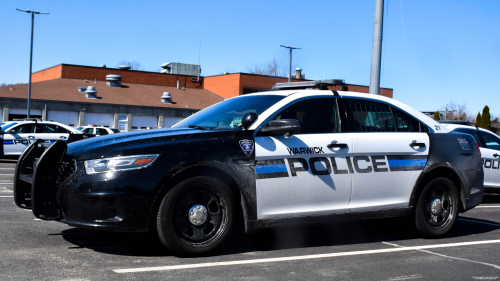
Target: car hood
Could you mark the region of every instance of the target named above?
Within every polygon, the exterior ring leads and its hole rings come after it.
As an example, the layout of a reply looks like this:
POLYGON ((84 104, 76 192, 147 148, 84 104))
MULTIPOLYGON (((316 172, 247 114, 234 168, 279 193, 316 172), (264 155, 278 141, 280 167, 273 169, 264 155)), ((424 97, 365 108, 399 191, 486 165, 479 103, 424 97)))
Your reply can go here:
POLYGON ((155 150, 159 150, 164 145, 175 140, 179 141, 188 138, 198 137, 212 131, 205 131, 197 129, 187 128, 168 128, 166 129, 159 129, 111 134, 103 136, 95 137, 75 142, 68 144, 68 149, 66 155, 76 158, 78 160, 92 159, 125 155, 156 153, 155 150))

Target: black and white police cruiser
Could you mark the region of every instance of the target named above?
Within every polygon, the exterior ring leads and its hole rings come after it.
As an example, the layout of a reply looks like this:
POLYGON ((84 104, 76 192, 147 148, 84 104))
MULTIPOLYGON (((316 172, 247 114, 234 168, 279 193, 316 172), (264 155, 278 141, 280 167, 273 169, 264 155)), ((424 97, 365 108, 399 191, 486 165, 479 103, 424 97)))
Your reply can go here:
POLYGON ((203 254, 219 248, 230 236, 241 214, 246 232, 279 225, 390 217, 400 217, 409 219, 423 235, 432 237, 443 235, 453 227, 459 213, 467 211, 480 203, 483 197, 483 171, 480 157, 472 136, 449 132, 445 127, 412 108, 393 99, 360 93, 327 90, 327 85, 343 85, 342 79, 277 84, 274 91, 257 93, 231 98, 203 110, 168 129, 151 130, 104 136, 68 144, 59 140, 45 151, 34 143, 21 156, 16 168, 15 203, 22 208, 30 208, 39 219, 59 221, 75 227, 114 231, 155 231, 165 246, 180 254, 203 254))
POLYGON ((438 122, 453 132, 465 133, 472 135, 477 143, 478 143, 481 154, 482 161, 484 172, 484 193, 500 193, 500 137, 488 130, 482 128, 471 126, 473 124, 468 120, 444 120, 438 122))
POLYGON ((43 121, 39 119, 32 118, 30 119, 26 119, 19 121, 9 121, 0 123, 1 131, 3 138, 3 154, 7 156, 19 156, 33 142, 38 139, 42 139, 47 142, 52 143, 58 140, 67 140, 70 134, 82 134, 82 132, 61 123, 49 121, 43 121))

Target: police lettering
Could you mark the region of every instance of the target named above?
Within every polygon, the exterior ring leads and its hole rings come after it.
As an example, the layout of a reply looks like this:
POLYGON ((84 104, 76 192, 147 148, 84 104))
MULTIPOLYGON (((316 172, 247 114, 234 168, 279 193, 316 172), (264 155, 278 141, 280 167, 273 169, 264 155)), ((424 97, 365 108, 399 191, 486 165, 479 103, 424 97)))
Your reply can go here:
POLYGON ((30 140, 22 139, 17 139, 13 140, 13 142, 15 145, 18 144, 28 145, 29 144, 33 141, 30 140))
POLYGON ((499 169, 500 167, 500 161, 488 160, 486 160, 482 159, 482 163, 484 168, 487 169, 499 169))
POLYGON ((332 173, 337 174, 353 174, 355 169, 357 173, 384 172, 388 172, 389 170, 387 166, 386 157, 384 156, 354 156, 351 162, 351 157, 345 157, 345 160, 333 157, 328 158, 324 157, 311 157, 308 162, 305 158, 288 158, 288 165, 292 176, 297 176, 297 172, 309 172, 315 175, 328 175, 332 173), (338 169, 338 160, 345 161, 347 165, 347 169, 338 169))
POLYGON ((324 154, 323 149, 323 147, 292 147, 287 149, 290 155, 303 154, 324 154))

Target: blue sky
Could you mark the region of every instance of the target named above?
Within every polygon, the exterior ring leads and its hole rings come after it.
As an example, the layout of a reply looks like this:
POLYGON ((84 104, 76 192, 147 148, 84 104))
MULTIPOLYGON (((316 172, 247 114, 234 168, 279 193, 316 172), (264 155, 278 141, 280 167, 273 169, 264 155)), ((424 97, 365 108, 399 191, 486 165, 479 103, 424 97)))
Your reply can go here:
MULTIPOLYGON (((197 64, 200 38, 202 43, 201 52, 202 75, 206 76, 229 72, 246 72, 249 66, 277 58, 284 63, 288 64, 288 52, 280 44, 296 46, 304 48, 294 52, 293 65, 302 68, 307 79, 342 78, 348 83, 369 85, 373 26, 374 0, 333 1, 133 1, 3 1, 0 5, 0 83, 28 82, 30 27, 30 15, 16 11, 17 8, 48 11, 51 15, 36 15, 35 26, 33 72, 62 63, 97 66, 103 63, 114 68, 120 60, 135 60, 141 63, 146 71, 158 71, 160 64, 170 61, 197 64)), ((385 10, 381 87, 394 88, 394 98, 420 110, 435 111, 451 100, 457 103, 467 103, 469 109, 474 115, 487 104, 493 115, 500 114, 500 99, 496 83, 500 75, 500 1, 488 0, 453 0, 433 1, 385 0, 385 10)))

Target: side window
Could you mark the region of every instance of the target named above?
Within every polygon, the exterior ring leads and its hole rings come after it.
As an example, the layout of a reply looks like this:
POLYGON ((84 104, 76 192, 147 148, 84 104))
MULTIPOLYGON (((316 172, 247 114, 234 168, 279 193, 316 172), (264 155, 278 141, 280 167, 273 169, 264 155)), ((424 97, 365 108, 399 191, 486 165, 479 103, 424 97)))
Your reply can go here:
POLYGON ((40 124, 38 125, 37 126, 37 133, 57 133, 57 127, 56 125, 48 124, 40 124))
POLYGON ((337 106, 335 98, 318 98, 316 99, 311 99, 300 101, 289 106, 274 117, 274 120, 287 119, 298 119, 301 125, 301 132, 298 134, 309 134, 332 133, 336 133, 340 132, 339 127, 339 118, 337 106))
POLYGON ((455 129, 454 132, 464 133, 472 135, 477 143, 479 144, 477 145, 481 145, 481 143, 475 131, 476 130, 464 129, 455 129))
POLYGON ((35 124, 23 124, 25 125, 21 125, 13 129, 17 134, 26 133, 34 133, 35 129, 35 124))
POLYGON ((61 133, 68 134, 71 133, 66 129, 60 126, 57 126, 57 133, 61 133))
POLYGON ((93 134, 93 129, 95 128, 87 128, 83 130, 83 133, 86 133, 93 134))
POLYGON ((391 107, 392 111, 393 112, 397 130, 399 132, 422 132, 421 127, 426 127, 412 117, 405 113, 393 107, 391 107))
POLYGON ((96 134, 99 135, 107 135, 108 133, 106 129, 98 128, 96 128, 97 132, 96 134))
POLYGON ((480 134, 484 141, 487 148, 496 150, 500 150, 500 139, 497 137, 491 134, 485 132, 479 131, 477 132, 480 134))
POLYGON ((394 121, 391 111, 388 105, 375 102, 351 99, 346 99, 346 105, 349 117, 350 132, 396 132, 394 121))

